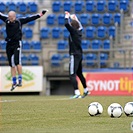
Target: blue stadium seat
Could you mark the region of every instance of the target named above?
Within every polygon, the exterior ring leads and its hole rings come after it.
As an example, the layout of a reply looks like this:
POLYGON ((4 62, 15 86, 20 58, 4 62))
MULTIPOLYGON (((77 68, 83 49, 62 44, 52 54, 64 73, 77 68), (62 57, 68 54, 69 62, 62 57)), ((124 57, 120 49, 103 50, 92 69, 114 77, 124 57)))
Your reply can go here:
POLYGON ((93 40, 91 45, 92 47, 92 49, 100 49, 101 47, 101 40, 93 40))
POLYGON ((103 43, 103 47, 102 45, 103 49, 110 49, 110 40, 104 40, 103 43))
POLYGON ((52 4, 52 8, 53 12, 60 12, 61 8, 61 2, 59 1, 54 1, 52 4))
POLYGON ((1 48, 2 50, 6 50, 6 41, 5 40, 1 40, 0 43, 1 48))
POLYGON ((120 0, 119 10, 121 10, 121 9, 125 12, 129 10, 129 2, 126 0, 120 0))
POLYGON ((91 67, 96 65, 96 63, 97 55, 93 53, 90 53, 85 56, 85 61, 87 66, 91 66, 91 67))
POLYGON ((104 13, 106 14, 103 14, 102 21, 103 24, 108 25, 112 24, 113 20, 112 22, 113 18, 112 14, 108 13, 104 13))
POLYGON ((40 38, 43 39, 48 39, 50 36, 50 29, 46 27, 41 29, 40 30, 40 38))
POLYGON ((29 42, 25 40, 23 40, 22 45, 23 43, 22 48, 24 50, 30 50, 31 48, 31 46, 29 42))
POLYGON ((18 3, 18 12, 23 13, 27 12, 27 4, 23 2, 19 2, 21 3, 18 3))
POLYGON ((47 25, 54 25, 56 20, 56 18, 55 14, 50 14, 47 16, 46 23, 47 21, 47 25))
POLYGON ((57 27, 54 27, 52 30, 52 38, 56 39, 60 38, 61 34, 61 30, 62 32, 61 28, 57 27))
POLYGON ((96 28, 92 26, 88 26, 87 28, 86 26, 86 38, 93 39, 95 36, 96 32, 96 28))
POLYGON ((105 0, 101 0, 97 2, 96 8, 97 12, 105 12, 106 10, 106 1, 105 0))
POLYGON ((97 29, 97 37, 101 39, 104 39, 106 37, 107 33, 107 28, 104 26, 99 26, 97 29))
POLYGON ((0 18, 0 25, 3 25, 4 23, 0 18))
POLYGON ((114 13, 114 23, 118 22, 116 23, 120 24, 121 22, 121 14, 120 13, 116 13, 115 15, 114 13))
POLYGON ((88 50, 90 47, 90 41, 88 40, 82 40, 81 45, 83 50, 88 50))
POLYGON ((35 54, 31 54, 30 53, 29 58, 31 65, 39 65, 39 56, 35 54))
POLYGON ((95 4, 93 0, 89 0, 91 1, 87 1, 86 4, 86 11, 90 12, 94 12, 95 10, 95 4))
POLYGON ((62 64, 61 63, 62 58, 60 54, 53 54, 51 58, 51 66, 58 67, 62 64))
POLYGON ((64 20, 64 16, 65 18, 64 14, 59 14, 58 19, 58 25, 64 25, 65 21, 64 20))
POLYGON ((82 12, 84 8, 84 2, 82 1, 75 1, 74 8, 76 13, 77 12, 82 12))
POLYGON ((100 56, 100 64, 102 67, 107 65, 108 57, 109 59, 108 54, 104 53, 101 53, 100 56))
POLYGON ((66 28, 63 28, 63 36, 66 40, 68 38, 70 33, 69 32, 66 28))
POLYGON ((3 65, 4 66, 8 64, 6 64, 7 60, 7 57, 1 54, 0 55, 0 65, 2 66, 3 65))
POLYGON ((6 32, 6 28, 4 27, 1 28, 2 37, 6 38, 7 36, 6 32))
POLYGON ((71 12, 73 5, 72 1, 64 1, 63 8, 64 6, 64 11, 66 11, 71 12))
POLYGON ((115 37, 115 29, 116 31, 115 26, 110 26, 108 29, 108 35, 114 37, 115 37))
POLYGON ((4 2, 0 2, 0 12, 4 12, 2 13, 6 12, 6 6, 4 2))
POLYGON ((62 59, 69 59, 70 55, 67 53, 62 55, 62 59))
POLYGON ((9 2, 7 5, 8 11, 12 11, 10 10, 15 11, 17 10, 17 5, 13 2, 9 2))
POLYGON ((93 15, 92 13, 91 22, 93 25, 99 25, 101 22, 101 15, 97 13, 94 13, 93 15))
POLYGON ((112 0, 108 1, 108 11, 112 12, 116 12, 118 9, 118 1, 116 0, 112 0))
POLYGON ((33 36, 33 32, 31 28, 27 27, 25 28, 24 29, 24 37, 27 39, 31 39, 33 36))
POLYGON ((28 56, 27 56, 23 54, 21 55, 22 65, 29 65, 29 60, 28 56))
POLYGON ((90 18, 90 16, 88 14, 84 13, 85 14, 81 14, 80 17, 80 21, 82 25, 88 25, 90 18))
POLYGON ((39 41, 33 41, 32 40, 31 45, 34 50, 41 50, 41 42, 39 41))
POLYGON ((68 45, 67 41, 63 40, 59 40, 61 41, 58 41, 57 46, 57 50, 66 50, 68 45))
POLYGON ((37 3, 33 2, 29 2, 28 5, 28 9, 30 13, 36 13, 38 11, 38 7, 37 3))

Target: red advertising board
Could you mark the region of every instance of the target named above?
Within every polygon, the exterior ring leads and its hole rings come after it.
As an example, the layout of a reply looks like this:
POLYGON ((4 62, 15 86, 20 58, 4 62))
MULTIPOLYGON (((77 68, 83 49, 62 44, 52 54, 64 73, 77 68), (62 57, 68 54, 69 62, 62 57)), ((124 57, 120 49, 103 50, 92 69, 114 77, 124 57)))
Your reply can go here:
MULTIPOLYGON (((85 79, 86 77, 87 87, 91 93, 91 95, 127 95, 129 96, 133 95, 133 74, 130 72, 101 72, 95 73, 97 72, 92 73, 93 72, 89 73, 84 73, 85 79)), ((82 86, 78 79, 79 88, 82 88, 82 86)))

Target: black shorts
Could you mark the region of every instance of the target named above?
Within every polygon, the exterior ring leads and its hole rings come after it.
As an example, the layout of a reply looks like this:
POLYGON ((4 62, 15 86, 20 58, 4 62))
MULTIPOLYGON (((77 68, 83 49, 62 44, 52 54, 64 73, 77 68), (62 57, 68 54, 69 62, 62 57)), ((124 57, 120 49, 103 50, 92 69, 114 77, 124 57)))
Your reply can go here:
POLYGON ((16 43, 12 45, 13 44, 9 44, 7 43, 6 49, 6 53, 8 58, 9 64, 12 68, 13 67, 17 65, 21 65, 21 59, 22 47, 22 43, 23 42, 20 41, 16 42, 16 43))
POLYGON ((72 75, 78 73, 82 73, 82 55, 70 55, 70 59, 69 70, 69 74, 72 75))

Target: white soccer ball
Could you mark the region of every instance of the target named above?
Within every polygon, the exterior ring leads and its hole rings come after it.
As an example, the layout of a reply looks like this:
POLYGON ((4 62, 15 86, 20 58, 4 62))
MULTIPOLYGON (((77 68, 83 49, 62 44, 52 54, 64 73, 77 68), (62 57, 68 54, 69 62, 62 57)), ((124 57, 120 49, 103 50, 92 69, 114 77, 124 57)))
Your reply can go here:
POLYGON ((124 113, 127 115, 125 116, 129 116, 133 117, 133 102, 129 102, 125 104, 124 109, 124 113))
POLYGON ((90 116, 96 116, 102 114, 103 110, 103 109, 102 105, 98 102, 93 102, 89 104, 88 108, 88 112, 90 116))
POLYGON ((117 103, 112 103, 108 108, 108 110, 107 111, 109 116, 112 117, 117 118, 121 117, 122 113, 123 113, 123 109, 121 105, 117 103))

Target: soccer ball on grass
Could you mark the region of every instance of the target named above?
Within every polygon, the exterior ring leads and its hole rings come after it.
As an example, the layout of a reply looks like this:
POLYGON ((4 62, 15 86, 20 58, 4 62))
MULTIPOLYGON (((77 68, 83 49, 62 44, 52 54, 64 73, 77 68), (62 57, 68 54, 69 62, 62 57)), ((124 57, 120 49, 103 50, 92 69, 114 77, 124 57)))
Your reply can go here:
POLYGON ((123 113, 123 109, 121 105, 117 103, 112 103, 108 108, 108 110, 107 111, 109 116, 112 117, 117 118, 121 117, 122 113, 123 113))
POLYGON ((95 116, 99 115, 103 113, 103 109, 102 105, 98 102, 93 102, 89 104, 88 108, 88 112, 90 116, 95 116))

